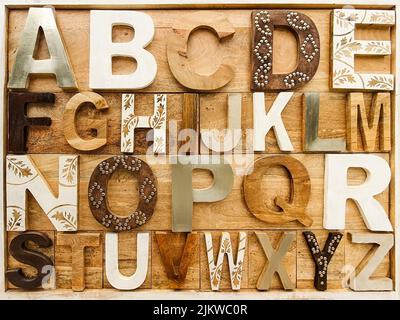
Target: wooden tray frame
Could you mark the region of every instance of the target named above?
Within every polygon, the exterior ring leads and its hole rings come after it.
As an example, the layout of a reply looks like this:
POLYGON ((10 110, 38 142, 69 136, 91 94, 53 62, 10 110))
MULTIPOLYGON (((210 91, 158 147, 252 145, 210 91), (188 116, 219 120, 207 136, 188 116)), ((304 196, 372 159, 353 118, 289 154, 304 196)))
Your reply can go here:
POLYGON ((27 292, 15 291, 5 291, 5 271, 6 265, 4 207, 5 209, 5 178, 4 174, 6 150, 5 145, 6 133, 5 129, 6 117, 7 49, 7 18, 9 9, 24 8, 49 5, 59 9, 67 8, 74 9, 200 9, 205 8, 212 9, 265 8, 328 8, 340 8, 347 5, 362 9, 396 9, 396 26, 393 30, 396 44, 400 44, 400 3, 396 0, 316 0, 311 4, 305 5, 303 0, 113 0, 54 0, 50 1, 28 0, 3 0, 0 4, 0 118, 2 125, 2 130, 0 130, 0 158, 2 162, 0 168, 0 179, 2 186, 0 190, 0 208, 1 212, 0 227, 0 254, 4 257, 0 265, 0 299, 146 299, 211 299, 215 300, 228 299, 400 299, 400 269, 396 262, 400 260, 399 237, 399 216, 397 211, 400 204, 399 147, 397 141, 400 137, 399 125, 400 117, 400 67, 396 68, 396 61, 400 61, 400 50, 393 45, 395 57, 392 62, 395 73, 395 93, 392 102, 394 106, 392 133, 392 145, 395 150, 391 154, 392 181, 390 191, 390 218, 394 225, 395 241, 395 249, 391 257, 393 274, 395 282, 395 290, 391 292, 371 292, 331 291, 319 292, 315 290, 298 290, 291 292, 280 291, 260 292, 206 292, 162 290, 153 289, 124 292, 112 289, 87 289, 81 293, 63 289, 27 292))

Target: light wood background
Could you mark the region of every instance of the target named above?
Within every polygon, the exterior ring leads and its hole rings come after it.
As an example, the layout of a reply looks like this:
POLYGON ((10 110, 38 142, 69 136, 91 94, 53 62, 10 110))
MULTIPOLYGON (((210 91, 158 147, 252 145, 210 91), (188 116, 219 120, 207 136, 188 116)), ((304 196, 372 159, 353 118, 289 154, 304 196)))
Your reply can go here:
MULTIPOLYGON (((151 240, 148 277, 140 289, 182 289, 208 291, 210 287, 203 231, 212 230, 215 252, 218 248, 220 231, 229 230, 235 248, 238 231, 247 231, 248 243, 244 265, 242 291, 255 290, 256 283, 266 259, 254 233, 255 230, 265 230, 276 245, 282 230, 295 230, 297 236, 284 261, 290 277, 296 284, 297 290, 313 288, 314 263, 302 235, 303 227, 295 222, 277 226, 265 223, 257 219, 247 210, 243 197, 241 176, 236 174, 232 191, 226 199, 215 203, 196 203, 193 208, 193 230, 198 234, 199 248, 198 257, 192 261, 185 284, 178 287, 167 279, 154 237, 155 231, 171 231, 171 170, 169 164, 151 165, 158 181, 159 189, 157 205, 153 216, 147 224, 130 233, 119 234, 120 271, 129 276, 136 269, 136 231, 151 231, 151 240)), ((308 15, 315 23, 320 33, 321 47, 321 60, 317 73, 310 82, 298 90, 284 111, 283 118, 295 150, 293 156, 304 164, 309 172, 311 181, 311 198, 306 212, 315 220, 309 229, 314 231, 320 243, 324 243, 328 232, 322 229, 324 154, 304 154, 302 148, 302 92, 321 92, 319 136, 327 138, 345 137, 345 116, 346 94, 341 92, 330 92, 329 81, 330 9, 298 10, 308 15)), ((242 129, 252 128, 252 99, 250 89, 251 10, 222 10, 235 28, 235 35, 219 44, 211 32, 204 30, 195 31, 189 40, 189 55, 194 70, 206 74, 214 71, 222 60, 232 66, 235 72, 233 80, 217 92, 211 93, 199 92, 200 108, 199 124, 201 128, 226 128, 227 96, 229 92, 242 92, 242 129)), ((67 100, 78 91, 62 92, 52 77, 37 77, 30 81, 29 91, 57 93, 54 107, 36 104, 29 107, 29 116, 51 116, 52 122, 51 128, 32 128, 29 133, 28 148, 35 162, 56 193, 58 182, 58 153, 82 153, 69 146, 63 135, 62 115, 67 100)), ((167 39, 172 27, 182 14, 190 14, 194 10, 144 10, 153 18, 156 29, 155 39, 147 48, 155 57, 158 64, 158 71, 155 83, 137 92, 135 107, 138 114, 149 115, 153 109, 153 93, 168 93, 168 120, 176 120, 180 129, 183 119, 183 92, 190 92, 176 81, 169 69, 166 56, 167 39)), ((91 153, 80 154, 79 212, 79 232, 100 231, 104 237, 105 230, 92 216, 87 203, 87 187, 90 176, 96 165, 111 154, 119 154, 121 92, 101 92, 111 109, 100 113, 87 106, 82 107, 78 116, 78 129, 83 138, 91 138, 92 132, 84 125, 87 119, 104 117, 108 119, 109 136, 107 145, 91 153)), ((88 90, 89 42, 89 10, 56 10, 56 18, 68 52, 80 91, 88 90)), ((356 266, 370 246, 351 244, 346 233, 329 266, 328 290, 342 290, 347 265, 356 266)), ((137 182, 129 173, 117 171, 109 183, 109 202, 112 210, 121 215, 125 215, 136 207, 137 182)), ((274 72, 290 72, 296 64, 296 39, 286 30, 277 29, 274 44, 274 72)), ((111 288, 104 275, 104 247, 86 250, 86 285, 88 289, 111 288)), ((274 208, 273 199, 278 194, 289 195, 288 173, 283 168, 273 168, 264 176, 261 194, 268 205, 274 208)), ((67 248, 56 245, 49 249, 39 249, 54 259, 57 273, 57 288, 71 288, 71 251, 67 248)), ((21 33, 27 16, 27 10, 11 9, 8 15, 8 71, 12 68, 21 33)), ((57 234, 34 199, 29 194, 28 209, 28 229, 45 231, 57 244, 57 234)), ((356 57, 356 72, 394 72, 393 56, 381 57, 356 57)), ((360 39, 394 40, 394 33, 387 28, 357 28, 356 37, 360 39)), ((346 231, 367 230, 355 204, 349 200, 346 212, 346 231)), ((206 187, 212 183, 212 176, 206 171, 194 171, 193 187, 206 187)), ((113 65, 113 73, 129 72, 135 68, 135 63, 127 59, 116 59, 113 65)), ((392 257, 387 256, 374 276, 394 276, 392 257)), ((127 41, 133 36, 133 31, 123 26, 114 29, 113 41, 127 41)), ((377 197, 393 218, 392 193, 387 190, 377 197)), ((280 153, 274 136, 271 131, 266 138, 266 153, 280 153)), ((364 171, 354 169, 349 172, 349 183, 362 183, 365 178, 364 171)), ((221 285, 222 290, 230 290, 228 264, 225 260, 221 285)), ((37 59, 48 57, 42 35, 38 47, 37 59)), ((22 265, 8 255, 8 267, 22 266, 27 273, 35 272, 28 266, 22 265)), ((266 112, 277 95, 266 94, 266 112)), ((392 165, 392 153, 377 153, 392 165)), ((178 251, 183 249, 184 239, 183 235, 174 245, 178 251)), ((147 130, 138 130, 135 134, 138 140, 142 140, 147 130)), ((279 278, 273 280, 273 289, 281 288, 279 278)), ((8 244, 17 233, 10 232, 6 235, 8 244)), ((144 154, 145 148, 138 147, 135 154, 144 154)), ((365 94, 366 102, 370 103, 372 94, 365 94)), ((209 152, 202 146, 201 153, 209 152)))

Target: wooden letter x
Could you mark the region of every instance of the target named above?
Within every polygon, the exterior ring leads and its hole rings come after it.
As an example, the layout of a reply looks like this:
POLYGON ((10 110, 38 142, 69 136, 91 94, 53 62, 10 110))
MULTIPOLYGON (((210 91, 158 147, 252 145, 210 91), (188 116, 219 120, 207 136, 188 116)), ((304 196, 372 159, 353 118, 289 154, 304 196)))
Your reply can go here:
POLYGON ((281 237, 277 250, 272 247, 269 237, 266 233, 255 232, 258 239, 263 248, 263 250, 268 259, 268 264, 265 265, 261 274, 257 282, 257 290, 270 290, 273 276, 276 272, 278 274, 281 280, 284 289, 289 290, 293 290, 295 287, 294 283, 291 281, 284 266, 283 267, 282 261, 287 251, 289 250, 290 246, 295 238, 295 233, 291 232, 284 232, 281 237))

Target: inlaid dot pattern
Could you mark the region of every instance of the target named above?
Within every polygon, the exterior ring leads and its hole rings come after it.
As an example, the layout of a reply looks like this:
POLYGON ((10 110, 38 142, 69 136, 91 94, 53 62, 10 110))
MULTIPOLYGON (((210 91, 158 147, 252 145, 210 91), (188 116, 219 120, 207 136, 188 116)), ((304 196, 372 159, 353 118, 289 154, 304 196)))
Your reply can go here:
POLYGON ((150 168, 143 160, 132 156, 124 155, 119 155, 107 159, 101 162, 96 168, 92 174, 89 184, 88 193, 89 206, 96 220, 106 228, 116 232, 128 231, 144 224, 151 218, 156 203, 157 195, 157 181, 150 168), (138 206, 134 212, 125 217, 118 216, 109 209, 106 198, 107 192, 107 185, 112 174, 118 169, 123 169, 131 172, 138 177, 139 183, 139 202, 138 206))
POLYGON ((309 248, 313 258, 315 265, 315 270, 314 285, 317 290, 323 291, 327 289, 327 283, 328 267, 329 263, 335 252, 343 236, 341 233, 329 233, 327 241, 326 240, 324 248, 322 251, 314 233, 309 231, 305 231, 303 235, 309 248))

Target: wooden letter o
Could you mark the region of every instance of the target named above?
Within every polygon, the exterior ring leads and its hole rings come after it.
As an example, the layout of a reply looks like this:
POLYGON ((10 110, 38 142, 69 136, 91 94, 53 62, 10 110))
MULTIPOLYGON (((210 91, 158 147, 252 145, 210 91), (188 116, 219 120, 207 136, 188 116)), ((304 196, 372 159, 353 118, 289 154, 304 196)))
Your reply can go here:
POLYGON ((311 218, 305 214, 305 210, 309 201, 311 186, 309 175, 307 170, 301 162, 290 156, 283 155, 281 156, 263 157, 255 161, 251 168, 253 170, 251 174, 245 176, 243 183, 245 201, 250 212, 259 219, 268 223, 275 224, 281 224, 297 220, 305 226, 310 226, 313 222, 311 218), (279 196, 275 198, 275 204, 282 209, 282 213, 272 210, 265 205, 260 194, 262 179, 263 175, 273 166, 282 166, 286 168, 290 174, 291 184, 291 195, 289 201, 279 196))
POLYGON ((88 196, 89 206, 93 215, 99 223, 111 230, 117 232, 128 231, 144 224, 151 218, 154 210, 157 198, 157 183, 156 178, 148 164, 136 157, 124 155, 119 155, 107 159, 98 164, 91 176, 88 188, 88 196), (136 210, 125 217, 118 216, 109 209, 107 201, 107 185, 112 175, 119 167, 131 172, 137 176, 139 184, 139 202, 136 210))

